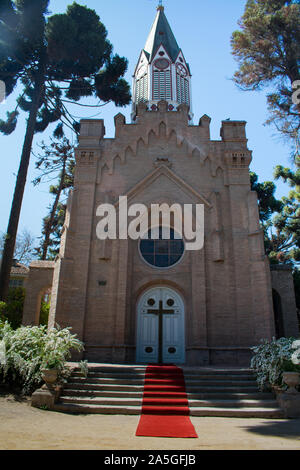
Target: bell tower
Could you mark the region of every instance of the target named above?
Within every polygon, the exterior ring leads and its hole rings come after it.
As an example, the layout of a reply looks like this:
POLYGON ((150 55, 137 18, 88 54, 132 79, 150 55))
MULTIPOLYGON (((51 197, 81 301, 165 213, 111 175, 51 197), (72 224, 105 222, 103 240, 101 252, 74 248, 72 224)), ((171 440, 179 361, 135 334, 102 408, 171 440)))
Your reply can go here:
POLYGON ((192 123, 193 116, 191 98, 191 74, 189 65, 186 61, 182 51, 178 45, 164 12, 164 7, 160 4, 157 8, 157 14, 146 42, 145 46, 140 55, 133 77, 133 99, 132 120, 135 121, 136 117, 136 106, 141 102, 146 103, 149 110, 155 111, 159 101, 164 100, 168 102, 168 111, 176 111, 179 105, 184 104, 189 107, 189 122, 192 123))

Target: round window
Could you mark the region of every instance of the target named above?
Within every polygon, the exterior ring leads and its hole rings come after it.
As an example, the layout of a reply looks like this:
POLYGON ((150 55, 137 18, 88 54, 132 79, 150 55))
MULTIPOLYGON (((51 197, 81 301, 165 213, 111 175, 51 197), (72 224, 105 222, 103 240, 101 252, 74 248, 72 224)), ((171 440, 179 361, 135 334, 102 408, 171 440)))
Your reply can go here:
POLYGON ((182 237, 181 239, 175 238, 175 232, 171 227, 170 232, 170 238, 168 239, 163 238, 163 228, 159 226, 158 232, 159 230, 158 239, 151 239, 152 232, 150 228, 147 238, 140 240, 140 251, 141 255, 146 262, 152 266, 161 268, 165 268, 170 267, 174 265, 183 257, 184 251, 184 243, 182 237))
POLYGON ((166 69, 169 65, 170 64, 168 60, 165 58, 159 58, 161 59, 157 59, 154 64, 157 68, 162 70, 166 69))

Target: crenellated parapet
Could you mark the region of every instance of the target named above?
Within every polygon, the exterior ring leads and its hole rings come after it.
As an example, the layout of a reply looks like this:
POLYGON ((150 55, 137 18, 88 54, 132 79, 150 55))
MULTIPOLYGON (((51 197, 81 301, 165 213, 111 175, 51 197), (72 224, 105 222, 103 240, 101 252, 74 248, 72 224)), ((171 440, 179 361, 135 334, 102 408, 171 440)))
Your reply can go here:
POLYGON ((194 158, 198 160, 200 169, 207 161, 210 166, 211 176, 215 177, 219 169, 224 172, 226 180, 231 179, 229 172, 239 170, 246 170, 247 172, 252 159, 252 152, 248 150, 245 127, 246 121, 223 121, 221 131, 222 140, 213 142, 210 138, 210 128, 211 118, 205 114, 201 118, 198 125, 189 125, 189 107, 182 103, 176 111, 169 111, 167 101, 160 100, 156 110, 149 110, 145 103, 139 103, 137 107, 137 117, 135 123, 127 123, 124 115, 119 113, 114 117, 115 127, 115 138, 105 138, 105 129, 103 120, 81 120, 81 133, 79 139, 79 145, 76 150, 76 160, 78 168, 92 169, 99 172, 100 178, 103 171, 107 171, 109 175, 114 174, 116 161, 120 161, 124 166, 129 158, 136 158, 142 152, 143 156, 147 154, 152 158, 154 166, 157 158, 168 159, 168 164, 173 161, 173 153, 179 153, 181 158, 189 159, 194 158))

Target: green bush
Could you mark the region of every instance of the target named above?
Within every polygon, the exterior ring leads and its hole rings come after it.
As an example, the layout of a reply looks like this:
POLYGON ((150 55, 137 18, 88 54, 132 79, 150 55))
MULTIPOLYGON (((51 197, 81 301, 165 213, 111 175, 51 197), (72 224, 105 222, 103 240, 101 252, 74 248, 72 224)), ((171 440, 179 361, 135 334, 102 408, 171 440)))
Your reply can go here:
POLYGON ((23 311, 25 296, 25 290, 23 287, 11 288, 9 290, 8 298, 6 303, 0 302, 0 317, 7 320, 10 324, 13 329, 16 329, 20 327, 22 323, 23 311))
POLYGON ((84 349, 83 343, 76 338, 76 335, 72 335, 69 328, 64 329, 54 328, 48 331, 46 326, 32 327, 21 327, 15 330, 6 322, 0 321, 0 341, 4 344, 5 352, 5 359, 0 365, 0 374, 2 377, 2 381, 11 385, 20 387, 24 395, 30 393, 41 384, 42 378, 42 370, 54 368, 58 370, 59 381, 63 381, 70 371, 66 364, 67 360, 71 357, 71 350, 81 351, 84 349))
POLYGON ((8 305, 4 302, 0 301, 0 320, 4 321, 5 317, 5 310, 7 306, 8 305))

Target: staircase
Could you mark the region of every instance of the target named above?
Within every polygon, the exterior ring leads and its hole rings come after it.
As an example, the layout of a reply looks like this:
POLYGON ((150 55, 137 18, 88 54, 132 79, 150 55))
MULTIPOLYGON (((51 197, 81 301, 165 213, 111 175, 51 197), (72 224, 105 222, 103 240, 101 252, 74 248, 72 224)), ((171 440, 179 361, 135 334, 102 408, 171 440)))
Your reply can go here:
MULTIPOLYGON (((238 417, 282 418, 283 414, 272 393, 263 393, 258 390, 255 378, 251 370, 245 369, 212 367, 208 368, 193 368, 183 367, 187 397, 191 416, 238 417)), ((83 414, 117 414, 140 415, 142 407, 146 366, 108 365, 96 365, 89 365, 89 372, 87 378, 81 376, 79 369, 75 368, 68 382, 65 386, 59 401, 55 406, 55 411, 83 414)))

